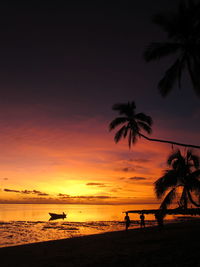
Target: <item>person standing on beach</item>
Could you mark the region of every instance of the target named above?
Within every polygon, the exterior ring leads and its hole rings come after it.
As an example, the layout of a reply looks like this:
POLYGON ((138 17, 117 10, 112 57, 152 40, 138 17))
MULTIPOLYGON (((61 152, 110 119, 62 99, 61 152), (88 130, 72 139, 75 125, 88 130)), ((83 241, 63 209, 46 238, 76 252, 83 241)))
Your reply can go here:
POLYGON ((125 220, 125 224, 126 228, 125 228, 127 232, 129 225, 130 227, 130 217, 128 216, 128 212, 126 212, 126 215, 124 219, 125 220))
POLYGON ((140 226, 141 228, 145 228, 145 217, 143 213, 140 215, 140 226))
POLYGON ((163 228, 163 227, 164 215, 165 217, 164 213, 161 213, 163 212, 158 210, 155 214, 155 219, 156 217, 157 223, 159 228, 163 228))

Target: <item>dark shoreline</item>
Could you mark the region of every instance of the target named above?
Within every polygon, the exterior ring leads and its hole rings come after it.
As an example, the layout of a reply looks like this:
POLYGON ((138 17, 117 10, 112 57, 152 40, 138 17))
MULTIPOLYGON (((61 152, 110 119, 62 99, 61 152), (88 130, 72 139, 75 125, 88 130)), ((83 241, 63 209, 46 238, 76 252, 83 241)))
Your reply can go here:
POLYGON ((163 229, 156 227, 149 227, 145 229, 134 229, 127 231, 110 232, 101 234, 49 241, 24 245, 0 248, 0 263, 2 267, 24 267, 41 266, 39 267, 86 266, 173 266, 200 266, 200 260, 199 253, 200 245, 199 241, 200 231, 200 220, 189 221, 165 225, 163 229))

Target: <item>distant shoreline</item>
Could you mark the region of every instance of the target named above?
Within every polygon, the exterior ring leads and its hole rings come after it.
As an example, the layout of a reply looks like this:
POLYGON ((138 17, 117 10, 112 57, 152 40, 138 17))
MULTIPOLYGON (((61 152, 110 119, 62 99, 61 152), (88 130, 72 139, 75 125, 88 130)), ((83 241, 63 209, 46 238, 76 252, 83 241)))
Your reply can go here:
POLYGON ((96 266, 155 266, 199 266, 200 262, 199 253, 200 220, 197 219, 189 221, 169 224, 165 225, 163 229, 156 227, 149 227, 145 229, 134 229, 127 231, 109 232, 100 234, 50 241, 17 246, 0 248, 1 267, 7 267, 15 266, 26 267, 39 266, 43 267, 52 266, 60 267, 65 266, 96 266))

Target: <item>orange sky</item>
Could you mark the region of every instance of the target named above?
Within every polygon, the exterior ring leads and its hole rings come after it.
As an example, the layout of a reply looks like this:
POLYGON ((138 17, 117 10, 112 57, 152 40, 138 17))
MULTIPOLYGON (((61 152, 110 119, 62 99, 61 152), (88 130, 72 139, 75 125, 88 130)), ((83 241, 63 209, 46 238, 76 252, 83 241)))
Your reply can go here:
MULTIPOLYGON (((167 155, 171 152, 171 146, 140 140, 130 151, 126 141, 115 144, 113 140, 113 133, 108 133, 108 120, 107 122, 100 118, 85 119, 80 117, 77 123, 68 121, 65 125, 62 120, 54 127, 33 121, 11 126, 5 126, 2 131, 0 137, 2 141, 0 144, 0 203, 7 203, 115 203, 155 203, 156 201, 152 186, 154 181, 159 178, 163 171, 166 167, 165 163, 167 155)), ((171 138, 172 134, 164 129, 161 131, 156 131, 157 135, 154 137, 162 136, 171 138)), ((180 132, 173 132, 173 139, 180 140, 180 132)), ((193 136, 194 144, 198 137, 194 134, 193 136)), ((183 133, 187 138, 187 130, 183 133)), ((192 137, 188 130, 188 136, 192 137)))

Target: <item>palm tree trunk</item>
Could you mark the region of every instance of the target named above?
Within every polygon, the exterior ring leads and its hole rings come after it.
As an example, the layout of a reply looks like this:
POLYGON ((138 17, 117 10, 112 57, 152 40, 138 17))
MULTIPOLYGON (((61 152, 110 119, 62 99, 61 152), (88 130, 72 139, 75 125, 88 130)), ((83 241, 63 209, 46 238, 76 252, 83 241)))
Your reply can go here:
POLYGON ((184 187, 182 193, 180 200, 180 207, 181 207, 185 209, 189 208, 188 207, 188 196, 186 187, 184 187))
POLYGON ((191 203, 197 207, 200 207, 200 204, 197 204, 192 198, 191 194, 189 190, 187 190, 188 197, 191 203))
POLYGON ((166 140, 157 139, 153 138, 150 138, 140 133, 138 133, 138 135, 149 141, 157 142, 166 143, 174 145, 177 145, 185 147, 190 147, 200 149, 200 146, 188 144, 185 144, 172 141, 166 140))

